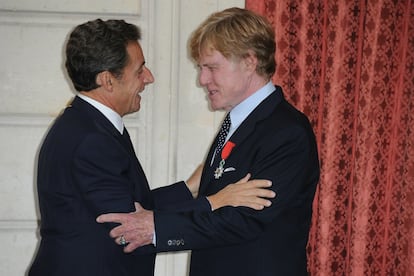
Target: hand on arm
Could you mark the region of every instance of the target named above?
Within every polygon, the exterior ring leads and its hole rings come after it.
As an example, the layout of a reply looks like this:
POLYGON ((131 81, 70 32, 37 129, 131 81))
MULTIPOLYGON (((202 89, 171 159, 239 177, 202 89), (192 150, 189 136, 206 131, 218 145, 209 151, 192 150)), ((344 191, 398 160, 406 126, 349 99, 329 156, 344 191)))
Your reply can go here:
POLYGON ((201 176, 203 168, 203 164, 200 164, 193 173, 190 177, 186 182, 186 184, 188 188, 192 194, 193 198, 196 198, 198 195, 199 188, 201 179, 201 176))
POLYGON ((243 206, 255 209, 256 210, 261 210, 271 205, 271 201, 265 198, 273 198, 277 195, 271 190, 267 189, 272 185, 271 181, 267 180, 249 180, 252 175, 248 174, 243 178, 233 184, 228 185, 217 193, 213 195, 207 197, 213 210, 226 206, 232 206, 234 207, 243 206))
POLYGON ((154 216, 153 211, 147 210, 141 207, 140 203, 135 203, 136 211, 129 213, 112 213, 101 215, 97 218, 97 223, 114 222, 121 224, 110 231, 110 236, 115 239, 116 244, 121 244, 121 237, 123 237, 127 244, 124 248, 124 252, 127 253, 131 252, 137 248, 146 245, 153 243, 153 236, 155 232, 154 221, 154 216))

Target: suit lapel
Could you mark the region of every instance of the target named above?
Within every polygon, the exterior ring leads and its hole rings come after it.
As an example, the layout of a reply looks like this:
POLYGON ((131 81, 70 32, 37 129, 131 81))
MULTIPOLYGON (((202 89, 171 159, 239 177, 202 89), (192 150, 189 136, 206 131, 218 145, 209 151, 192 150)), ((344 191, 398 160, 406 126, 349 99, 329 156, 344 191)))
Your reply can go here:
POLYGON ((89 118, 89 119, 93 120, 94 123, 97 128, 101 131, 106 133, 111 136, 119 137, 120 135, 119 131, 115 128, 109 120, 98 110, 90 104, 80 98, 80 97, 76 96, 70 105, 70 106, 79 110, 82 112, 86 113, 85 119, 89 118))
POLYGON ((257 123, 265 119, 270 116, 270 114, 274 112, 274 110, 277 106, 283 99, 283 95, 279 87, 276 85, 276 90, 260 103, 243 122, 238 128, 235 132, 230 138, 229 140, 233 142, 237 145, 242 143, 245 139, 247 139, 250 135, 255 129, 257 123))
POLYGON ((142 205, 146 208, 152 208, 153 204, 152 202, 152 198, 146 196, 150 190, 145 174, 141 165, 136 155, 128 132, 126 128, 124 130, 124 135, 120 134, 118 130, 113 125, 101 112, 91 105, 79 97, 75 97, 70 106, 79 110, 82 112, 86 113, 85 118, 92 119, 97 129, 106 134, 113 137, 122 145, 129 154, 129 156, 133 165, 132 167, 135 172, 136 177, 140 180, 136 183, 132 183, 134 186, 135 193, 142 205))
MULTIPOLYGON (((120 135, 122 142, 126 147, 127 149, 131 154, 132 159, 133 159, 136 164, 136 168, 138 169, 140 175, 144 176, 145 174, 141 165, 140 162, 139 162, 136 154, 131 140, 127 129, 125 127, 123 135, 120 135)), ((145 177, 145 182, 147 182, 146 178, 145 177)))
MULTIPOLYGON (((237 151, 237 146, 242 144, 244 140, 248 138, 255 129, 257 123, 263 120, 269 116, 274 110, 277 106, 284 98, 280 87, 276 85, 274 93, 272 93, 257 106, 242 123, 233 134, 228 141, 232 141, 236 145, 232 152, 237 151)), ((207 188, 208 184, 211 183, 214 178, 214 172, 218 166, 220 159, 216 157, 211 167, 210 162, 214 152, 217 141, 217 136, 209 151, 205 164, 202 175, 200 186, 200 194, 204 194, 204 192, 207 188)), ((231 158, 231 155, 228 157, 231 158)))
POLYGON ((144 175, 143 170, 137 158, 132 144, 130 138, 129 134, 126 128, 124 130, 124 135, 120 134, 119 132, 113 125, 101 112, 85 101, 78 97, 75 97, 71 104, 72 107, 80 110, 86 113, 85 118, 91 118, 94 122, 96 128, 117 140, 122 144, 125 149, 130 155, 131 159, 137 164, 136 168, 138 169, 138 173, 144 175))

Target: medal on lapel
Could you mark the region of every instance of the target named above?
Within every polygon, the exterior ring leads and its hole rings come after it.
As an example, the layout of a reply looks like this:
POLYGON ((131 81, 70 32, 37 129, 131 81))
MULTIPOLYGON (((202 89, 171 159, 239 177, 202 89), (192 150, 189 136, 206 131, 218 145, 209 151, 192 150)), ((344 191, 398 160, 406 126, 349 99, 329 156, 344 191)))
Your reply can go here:
POLYGON ((223 175, 224 171, 224 167, 226 159, 228 158, 232 150, 235 146, 234 142, 228 141, 224 146, 221 153, 221 160, 218 167, 216 169, 214 173, 215 180, 216 179, 218 179, 223 175))

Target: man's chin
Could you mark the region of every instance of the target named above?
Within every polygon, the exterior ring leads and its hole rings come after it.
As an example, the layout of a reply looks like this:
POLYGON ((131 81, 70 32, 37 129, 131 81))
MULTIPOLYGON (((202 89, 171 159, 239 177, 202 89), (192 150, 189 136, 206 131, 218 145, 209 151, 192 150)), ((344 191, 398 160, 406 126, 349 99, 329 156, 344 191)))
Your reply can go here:
POLYGON ((222 110, 222 109, 219 105, 215 104, 214 103, 210 101, 210 104, 209 105, 211 110, 216 111, 222 110))
POLYGON ((127 113, 124 115, 132 114, 138 112, 140 110, 140 106, 136 107, 135 108, 131 110, 127 113))

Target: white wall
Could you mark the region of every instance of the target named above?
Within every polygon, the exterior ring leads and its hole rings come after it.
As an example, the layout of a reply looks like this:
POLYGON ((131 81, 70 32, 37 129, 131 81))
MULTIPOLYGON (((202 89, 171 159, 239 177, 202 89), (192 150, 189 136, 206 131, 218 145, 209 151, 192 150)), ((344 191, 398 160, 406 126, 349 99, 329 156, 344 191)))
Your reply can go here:
MULTIPOLYGON (((24 275, 34 255, 38 241, 38 226, 39 214, 36 199, 35 177, 36 155, 43 136, 52 121, 74 94, 63 70, 63 47, 67 35, 75 25, 97 18, 122 18, 141 27, 143 35, 142 45, 148 66, 155 76, 155 83, 147 87, 143 95, 143 101, 141 111, 125 119, 138 155, 152 187, 158 187, 188 177, 197 164, 201 162, 223 114, 209 111, 204 91, 197 86, 197 73, 187 54, 187 40, 192 30, 210 13, 231 6, 244 6, 244 0, 124 0, 120 1, 102 0, 36 0, 0 0, 0 183, 0 275, 24 275)), ((161 254, 157 257, 156 276, 186 276, 189 252, 161 254)))

